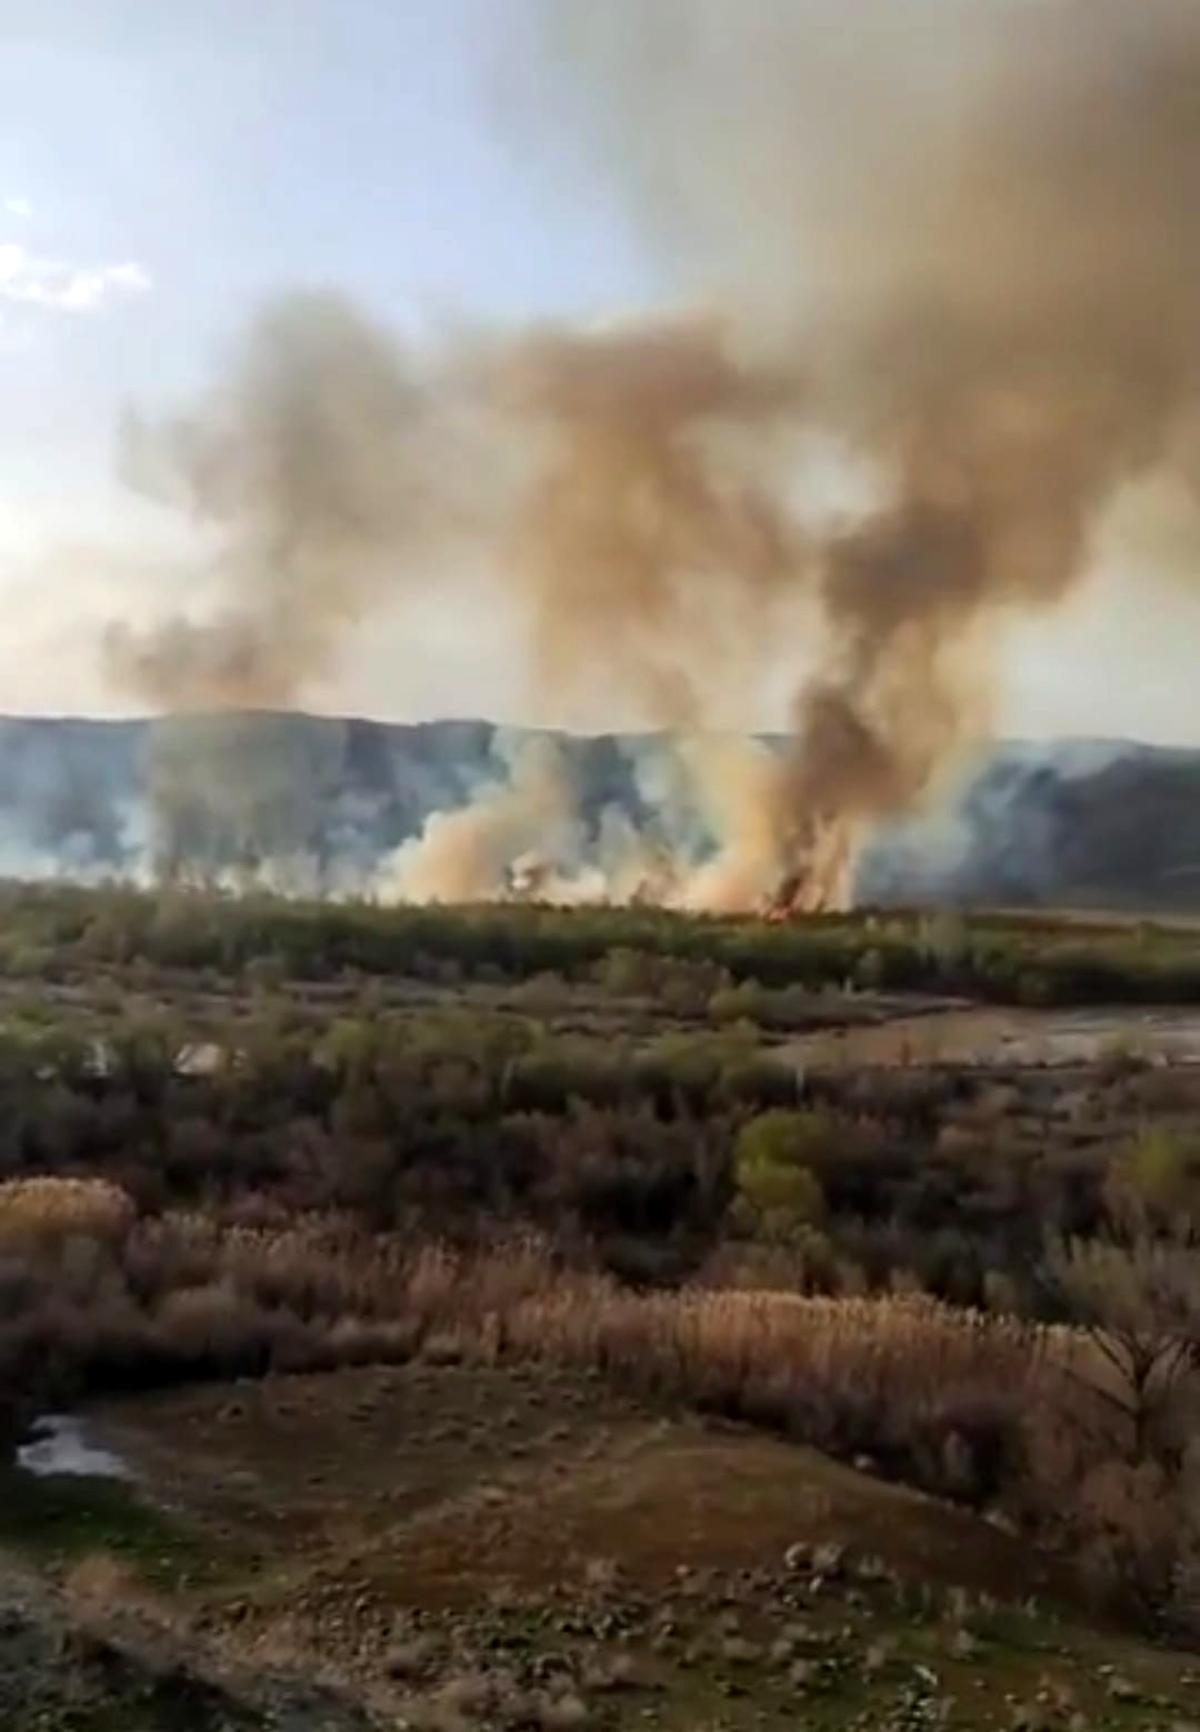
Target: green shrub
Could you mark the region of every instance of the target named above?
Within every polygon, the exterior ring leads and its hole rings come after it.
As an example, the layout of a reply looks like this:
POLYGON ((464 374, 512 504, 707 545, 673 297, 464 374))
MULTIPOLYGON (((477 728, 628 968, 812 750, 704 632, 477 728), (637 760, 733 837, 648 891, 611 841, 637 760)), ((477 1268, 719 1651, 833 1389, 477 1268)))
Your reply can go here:
POLYGON ((1148 1224, 1158 1228, 1174 1228, 1190 1236, 1200 1212, 1200 1151, 1174 1129, 1165 1125, 1149 1126, 1111 1160, 1105 1181, 1105 1203, 1115 1223, 1126 1229, 1148 1224))
POLYGON ((769 997, 757 981, 748 981, 739 985, 720 988, 711 995, 707 1006, 709 1019, 720 1024, 736 1024, 742 1022, 760 1025, 767 1017, 769 997))
POLYGON ((756 1230, 768 1237, 790 1237, 802 1229, 817 1224, 824 1215, 825 1202, 822 1187, 809 1162, 828 1144, 828 1126, 823 1114, 775 1109, 754 1118, 739 1133, 735 1147, 734 1166, 739 1205, 756 1230))

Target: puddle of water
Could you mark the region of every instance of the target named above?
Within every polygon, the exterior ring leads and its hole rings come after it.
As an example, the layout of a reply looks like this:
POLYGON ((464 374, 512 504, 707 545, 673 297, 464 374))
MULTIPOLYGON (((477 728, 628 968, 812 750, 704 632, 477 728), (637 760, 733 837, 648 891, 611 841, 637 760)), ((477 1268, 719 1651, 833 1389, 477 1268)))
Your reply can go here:
POLYGON ((72 1415, 45 1415, 34 1423, 30 1440, 17 1449, 17 1465, 36 1477, 69 1476, 130 1480, 133 1473, 118 1455, 88 1439, 83 1421, 72 1415))

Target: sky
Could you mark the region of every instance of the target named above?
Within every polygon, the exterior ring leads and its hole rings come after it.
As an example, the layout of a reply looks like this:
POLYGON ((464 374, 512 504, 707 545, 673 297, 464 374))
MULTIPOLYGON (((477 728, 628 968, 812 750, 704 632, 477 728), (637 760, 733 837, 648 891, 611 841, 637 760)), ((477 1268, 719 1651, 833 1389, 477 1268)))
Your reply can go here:
MULTIPOLYGON (((522 92, 496 70, 521 66, 521 0, 40 0, 0 0, 0 604, 0 711, 122 713, 129 703, 105 685, 95 644, 106 620, 145 620, 163 603, 160 580, 128 554, 155 547, 165 530, 154 508, 125 492, 115 474, 114 435, 125 406, 169 407, 212 376, 215 360, 265 298, 295 286, 335 286, 401 329, 442 317, 518 323, 541 316, 586 316, 672 297, 609 190, 576 171, 569 134, 538 150, 512 121, 522 92)), ((1016 634, 1007 667, 1004 731, 1026 735, 1108 732, 1171 740, 1200 738, 1192 652, 1200 615, 1190 603, 1166 649, 1146 621, 1164 601, 1157 587, 1131 608, 1128 566, 1149 556, 1131 542, 1107 551, 1107 568, 1062 617, 1016 634), (1116 682, 1109 670, 1142 633, 1144 651, 1116 682)), ((322 700, 325 708, 399 718, 469 713, 604 726, 602 693, 590 714, 531 716, 517 621, 440 607, 435 596, 418 610, 371 626, 322 700)))
MULTIPOLYGON (((121 611, 136 619, 155 600, 104 551, 152 540, 163 528, 114 478, 114 434, 123 406, 168 407, 201 385, 254 309, 275 292, 302 286, 335 286, 398 326, 446 316, 517 322, 541 312, 595 312, 646 294, 647 280, 618 215, 541 161, 531 175, 512 150, 498 75, 504 7, 495 0, 54 0, 36 12, 21 0, 0 1, 0 588, 11 630, 0 656, 0 710, 119 709, 92 666, 96 621, 121 611)), ((433 610, 427 620, 398 622, 395 645, 375 633, 330 704, 358 710, 417 712, 521 701, 501 665, 481 687, 477 646, 433 610), (437 653, 411 656, 413 633, 435 644, 437 653)))

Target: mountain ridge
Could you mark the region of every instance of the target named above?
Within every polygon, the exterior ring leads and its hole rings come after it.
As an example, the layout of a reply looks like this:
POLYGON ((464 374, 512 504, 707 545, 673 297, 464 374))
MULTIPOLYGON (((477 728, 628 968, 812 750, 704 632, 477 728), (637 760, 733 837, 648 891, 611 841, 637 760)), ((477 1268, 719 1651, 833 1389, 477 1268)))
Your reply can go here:
MULTIPOLYGON (((505 783, 515 749, 533 738, 557 745, 587 827, 610 805, 641 825, 653 814, 640 767, 671 746, 663 731, 587 733, 509 726, 467 716, 403 724, 296 712, 248 711, 164 718, 0 717, 0 873, 17 878, 151 876, 166 861, 217 874, 232 866, 251 869, 268 856, 311 861, 322 886, 336 890, 366 883, 378 862, 418 834, 432 812, 460 808, 482 789, 505 783)), ((859 897, 872 902, 979 901, 1176 909, 1200 908, 1200 749, 1103 738, 1000 742, 937 811, 882 829, 863 854, 859 897)))

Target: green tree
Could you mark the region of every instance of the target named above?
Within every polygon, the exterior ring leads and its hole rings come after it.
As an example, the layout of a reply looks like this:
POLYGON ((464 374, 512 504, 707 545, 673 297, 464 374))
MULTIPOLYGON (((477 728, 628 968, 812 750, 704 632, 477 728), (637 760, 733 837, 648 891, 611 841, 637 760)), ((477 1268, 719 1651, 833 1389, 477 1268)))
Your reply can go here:
POLYGON ((769 1005, 768 995, 757 981, 751 979, 736 986, 725 985, 714 991, 708 1000, 708 1015, 710 1020, 719 1024, 760 1023, 765 1020, 769 1005))
POLYGON ((824 1215, 824 1194, 811 1163, 828 1147, 829 1127, 822 1114, 774 1109, 753 1118, 738 1134, 734 1157, 735 1175, 740 1211, 761 1236, 786 1239, 818 1224, 824 1215))
POLYGON ((1104 1202, 1114 1226, 1124 1234, 1168 1230, 1178 1239, 1189 1239, 1194 1236, 1196 1218, 1200 1213, 1200 1165, 1194 1145, 1166 1125, 1148 1127, 1112 1160, 1106 1176, 1104 1202))

